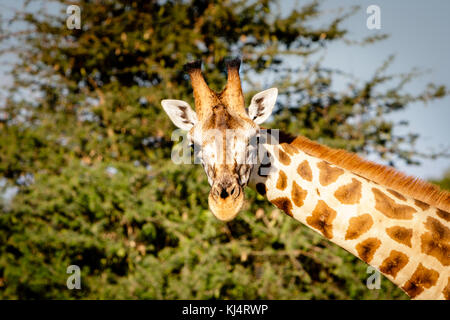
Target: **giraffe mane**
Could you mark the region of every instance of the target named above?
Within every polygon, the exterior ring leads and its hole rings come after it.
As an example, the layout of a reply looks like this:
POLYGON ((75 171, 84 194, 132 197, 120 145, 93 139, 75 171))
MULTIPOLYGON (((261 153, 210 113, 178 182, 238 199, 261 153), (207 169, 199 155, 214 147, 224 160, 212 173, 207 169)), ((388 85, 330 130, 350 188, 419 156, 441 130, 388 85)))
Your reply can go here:
POLYGON ((437 186, 427 182, 419 178, 407 175, 391 167, 379 164, 362 158, 356 154, 340 149, 334 149, 310 140, 303 136, 294 137, 280 131, 280 143, 285 142, 289 143, 314 157, 318 157, 342 168, 350 171, 374 182, 421 201, 445 211, 450 212, 450 192, 441 189, 437 186))

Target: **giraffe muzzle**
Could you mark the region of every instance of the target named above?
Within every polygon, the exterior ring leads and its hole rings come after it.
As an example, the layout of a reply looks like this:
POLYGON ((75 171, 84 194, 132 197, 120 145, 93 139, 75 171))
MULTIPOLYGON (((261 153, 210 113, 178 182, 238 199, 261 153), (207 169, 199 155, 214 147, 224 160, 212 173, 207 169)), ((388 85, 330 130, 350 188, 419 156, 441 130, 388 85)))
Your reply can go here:
POLYGON ((215 199, 221 198, 221 199, 225 200, 230 197, 233 199, 235 199, 239 196, 241 191, 241 187, 236 183, 235 184, 227 185, 218 185, 212 188, 211 192, 212 192, 215 199))
POLYGON ((211 189, 209 195, 208 200, 210 209, 217 218, 222 221, 229 221, 235 218, 239 212, 243 204, 244 200, 243 188, 236 182, 231 183, 215 183, 211 189))

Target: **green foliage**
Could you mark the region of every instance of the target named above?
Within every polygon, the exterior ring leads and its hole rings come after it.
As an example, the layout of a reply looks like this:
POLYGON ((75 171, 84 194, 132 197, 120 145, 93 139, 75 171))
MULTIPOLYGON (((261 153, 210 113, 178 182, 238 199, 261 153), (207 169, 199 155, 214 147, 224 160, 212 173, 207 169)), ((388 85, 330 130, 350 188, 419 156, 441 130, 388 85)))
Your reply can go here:
POLYGON ((446 170, 448 171, 444 174, 444 177, 440 180, 433 180, 432 182, 440 187, 441 189, 448 190, 450 191, 450 170, 446 170))
MULTIPOLYGON (((93 298, 334 299, 406 298, 404 294, 384 278, 381 290, 370 291, 365 287, 366 265, 345 251, 329 243, 317 234, 282 214, 249 189, 246 207, 236 220, 226 225, 217 221, 207 209, 208 184, 200 166, 176 166, 170 161, 172 125, 159 104, 165 98, 183 99, 192 103, 192 93, 182 67, 185 62, 201 57, 208 82, 213 89, 221 90, 225 80, 221 60, 238 52, 243 58, 242 70, 246 99, 261 88, 260 79, 275 79, 268 85, 280 88, 279 102, 272 126, 334 146, 362 153, 375 152, 390 161, 398 159, 416 163, 418 154, 414 149, 415 135, 398 136, 393 133, 394 124, 383 118, 385 114, 404 109, 414 102, 424 102, 445 96, 447 88, 433 85, 415 96, 404 93, 404 86, 417 74, 387 75, 390 59, 366 82, 358 83, 348 76, 348 92, 334 92, 332 85, 340 71, 322 68, 321 61, 309 60, 331 42, 349 41, 340 23, 355 10, 327 17, 328 25, 314 27, 314 21, 323 15, 319 2, 313 1, 286 15, 277 14, 275 0, 243 1, 132 1, 77 1, 82 10, 82 30, 66 29, 66 1, 56 0, 49 5, 59 14, 26 8, 9 21, 12 28, 27 28, 0 37, 1 53, 14 54, 18 58, 11 71, 14 81, 0 119, 0 177, 6 178, 8 186, 18 185, 20 191, 10 204, 1 204, 0 223, 0 298, 93 298), (66 268, 74 263, 82 268, 82 290, 68 290, 66 268), (26 175, 34 176, 34 181, 22 183, 26 175)), ((383 39, 385 34, 363 40, 366 45, 383 39)))
MULTIPOLYGON (((206 195, 208 189, 201 168, 189 166, 169 166, 150 170, 128 164, 114 163, 85 166, 75 162, 63 169, 60 175, 38 174, 34 185, 23 189, 14 201, 12 209, 0 215, 1 242, 0 253, 0 273, 5 282, 0 298, 51 298, 131 299, 135 298, 206 299, 278 299, 377 298, 378 292, 367 290, 365 285, 366 265, 336 246, 329 244, 318 235, 273 208, 259 208, 265 202, 252 191, 248 191, 249 203, 239 218, 227 225, 214 218, 207 209, 206 195), (71 264, 80 265, 82 290, 68 290, 65 286, 67 277, 66 269, 71 264), (266 212, 255 217, 257 210, 266 212), (118 171, 110 170, 113 165, 118 171)), ((388 281, 383 279, 383 298, 405 297, 388 281)))

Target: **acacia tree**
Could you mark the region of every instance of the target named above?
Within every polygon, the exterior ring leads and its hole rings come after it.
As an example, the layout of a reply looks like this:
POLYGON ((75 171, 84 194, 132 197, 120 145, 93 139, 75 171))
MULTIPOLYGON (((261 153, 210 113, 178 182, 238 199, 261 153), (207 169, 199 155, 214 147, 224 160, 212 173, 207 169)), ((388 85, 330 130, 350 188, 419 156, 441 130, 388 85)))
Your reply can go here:
MULTIPOLYGON (((220 90, 225 83, 223 59, 236 53, 243 58, 242 71, 247 100, 257 91, 259 79, 273 78, 280 92, 275 117, 270 125, 329 145, 363 153, 376 153, 390 160, 399 159, 415 163, 419 154, 414 148, 415 135, 394 135, 394 125, 382 116, 407 108, 412 102, 433 100, 447 94, 446 88, 431 84, 415 97, 402 90, 415 74, 391 75, 387 73, 390 59, 366 82, 359 84, 348 78, 350 93, 332 90, 333 77, 340 72, 322 67, 320 60, 309 63, 311 57, 333 42, 348 40, 341 24, 355 9, 330 17, 326 25, 314 26, 314 21, 323 14, 319 2, 313 1, 285 15, 278 12, 276 2, 271 0, 242 1, 134 1, 77 1, 82 13, 80 30, 66 28, 66 1, 56 0, 36 11, 36 0, 15 14, 1 38, 2 53, 16 56, 11 73, 14 79, 0 118, 0 175, 21 186, 19 194, 0 217, 0 286, 6 286, 3 297, 105 297, 202 298, 222 297, 239 298, 293 298, 372 297, 378 293, 367 292, 362 281, 354 284, 355 271, 365 277, 364 265, 341 249, 324 242, 312 232, 282 217, 252 191, 248 191, 250 201, 241 217, 227 226, 217 223, 206 210, 206 179, 201 171, 191 166, 175 166, 170 163, 172 125, 160 106, 160 101, 168 97, 192 101, 192 93, 182 66, 193 59, 203 59, 206 79, 213 89, 220 90), (65 266, 78 263, 88 275, 85 291, 76 293, 64 291, 65 266), (34 266, 38 277, 24 271, 28 265, 34 266)), ((383 297, 402 295, 387 283, 383 297)), ((363 40, 364 44, 383 40, 383 35, 363 40)))

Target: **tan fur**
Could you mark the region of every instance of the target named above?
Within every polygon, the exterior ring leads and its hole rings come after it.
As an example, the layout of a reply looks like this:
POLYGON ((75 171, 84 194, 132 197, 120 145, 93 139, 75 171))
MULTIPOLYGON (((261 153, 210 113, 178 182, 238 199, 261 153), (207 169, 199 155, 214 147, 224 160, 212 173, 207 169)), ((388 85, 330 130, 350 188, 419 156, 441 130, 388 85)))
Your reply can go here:
POLYGON ((361 158, 357 155, 340 149, 333 149, 310 140, 302 136, 298 136, 291 144, 297 147, 303 151, 315 157, 323 159, 344 169, 349 170, 366 178, 401 193, 446 211, 450 212, 450 192, 441 190, 436 186, 415 177, 408 176, 391 167, 380 165, 370 161, 361 158))
POLYGON ((201 66, 199 62, 195 62, 186 65, 185 67, 190 77, 194 95, 195 107, 197 115, 199 119, 203 119, 206 115, 210 113, 210 108, 216 104, 220 102, 215 93, 210 89, 205 81, 201 72, 201 66))
POLYGON ((245 113, 244 97, 241 86, 241 83, 239 73, 240 61, 236 59, 227 63, 227 83, 225 89, 219 94, 220 100, 224 102, 228 107, 229 109, 234 111, 234 113, 239 114, 245 117, 246 111, 245 113))

